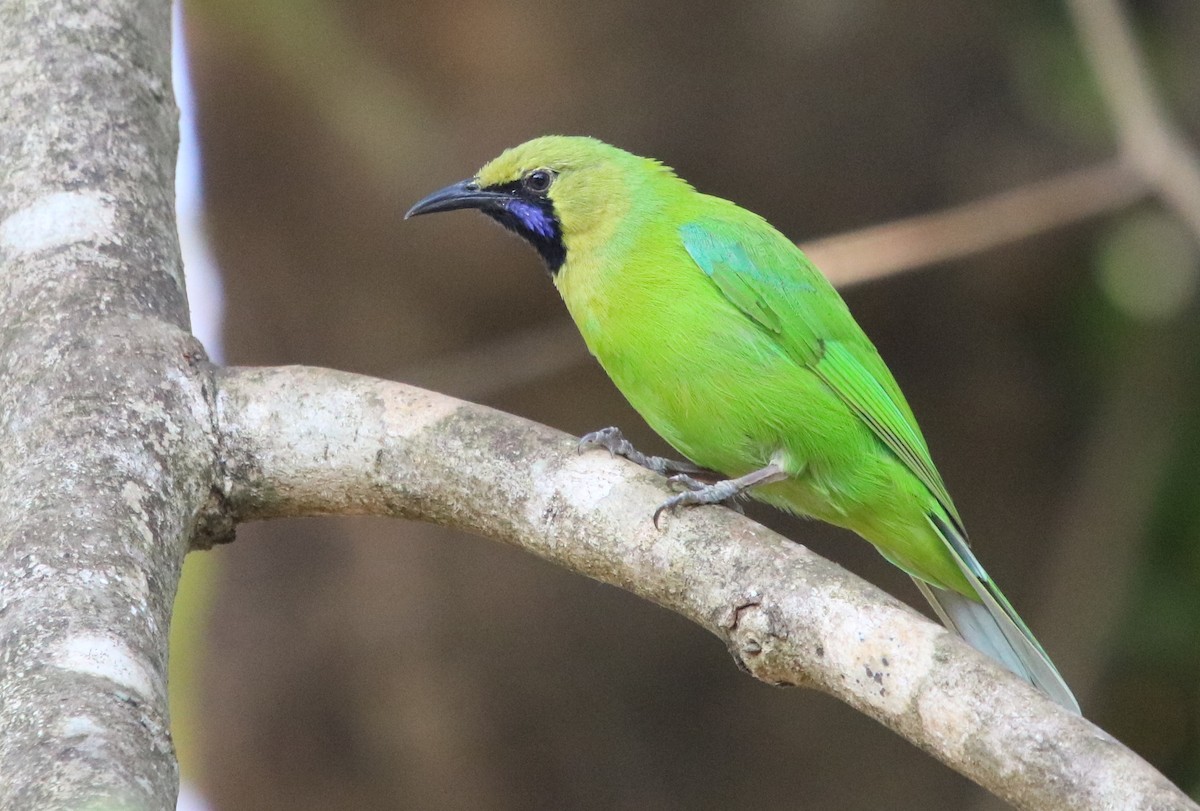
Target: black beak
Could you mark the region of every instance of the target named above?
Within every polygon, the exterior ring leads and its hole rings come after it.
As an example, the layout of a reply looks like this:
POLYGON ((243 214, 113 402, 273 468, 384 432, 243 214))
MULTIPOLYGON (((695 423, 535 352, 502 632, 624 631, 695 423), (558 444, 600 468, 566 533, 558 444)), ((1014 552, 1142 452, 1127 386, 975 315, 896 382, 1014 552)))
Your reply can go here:
POLYGON ((424 214, 470 208, 481 209, 506 205, 510 196, 504 193, 482 189, 476 179, 472 178, 449 186, 432 193, 419 201, 406 213, 405 219, 424 214))

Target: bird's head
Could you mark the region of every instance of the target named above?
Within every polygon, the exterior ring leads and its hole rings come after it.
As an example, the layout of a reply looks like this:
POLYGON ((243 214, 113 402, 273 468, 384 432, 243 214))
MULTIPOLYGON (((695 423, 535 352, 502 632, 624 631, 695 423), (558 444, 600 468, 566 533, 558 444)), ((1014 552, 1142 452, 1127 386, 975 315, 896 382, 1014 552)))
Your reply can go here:
POLYGON ((659 176, 677 181, 670 170, 653 161, 638 157, 590 137, 544 136, 509 149, 480 169, 476 176, 439 190, 421 200, 406 214, 406 218, 429 213, 468 208, 478 209, 533 244, 553 275, 563 266, 569 253, 602 245, 620 225, 649 180, 659 176))

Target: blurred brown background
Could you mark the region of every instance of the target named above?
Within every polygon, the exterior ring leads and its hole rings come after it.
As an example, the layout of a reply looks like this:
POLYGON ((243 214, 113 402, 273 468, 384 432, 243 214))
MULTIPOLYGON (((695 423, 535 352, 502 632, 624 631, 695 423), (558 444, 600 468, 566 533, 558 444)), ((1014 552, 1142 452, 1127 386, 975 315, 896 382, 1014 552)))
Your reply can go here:
MULTIPOLYGON (((585 354, 533 252, 478 216, 462 214, 403 223, 402 212, 424 193, 466 176, 503 148, 542 133, 585 133, 666 161, 702 190, 737 200, 800 241, 947 206, 1107 159, 1114 151, 1110 123, 1062 7, 1047 0, 941 0, 561 1, 191 0, 186 4, 211 238, 226 286, 226 360, 238 364, 311 363, 426 384, 577 433, 617 423, 645 450, 665 451, 585 354), (464 355, 489 350, 521 373, 512 383, 454 374, 464 355)), ((398 521, 318 520, 243 527, 236 544, 216 551, 203 649, 177 735, 200 746, 186 766, 216 809, 452 809, 995 808, 995 800, 895 735, 820 693, 766 688, 737 672, 720 642, 669 613, 490 541, 398 521)), ((1151 203, 962 260, 852 288, 846 298, 904 387, 984 562, 1076 687, 1086 713, 1193 793, 1200 790, 1200 424, 1194 244, 1169 215, 1151 203)), ((1200 132, 1200 6, 1191 0, 1130 3, 1164 98, 1186 130, 1200 132)), ((925 609, 909 581, 858 538, 752 507, 755 517, 925 609)))

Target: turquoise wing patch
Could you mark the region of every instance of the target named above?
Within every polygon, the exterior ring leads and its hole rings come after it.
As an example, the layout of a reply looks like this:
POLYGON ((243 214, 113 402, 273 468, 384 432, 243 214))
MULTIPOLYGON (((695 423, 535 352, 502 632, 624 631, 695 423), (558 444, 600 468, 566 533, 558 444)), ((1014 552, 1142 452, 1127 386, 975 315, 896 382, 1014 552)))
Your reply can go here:
POLYGON ((925 485, 960 528, 962 523, 930 455, 915 419, 891 373, 830 284, 792 243, 761 220, 745 224, 710 218, 682 225, 679 230, 686 251, 731 303, 773 337, 794 361, 816 374, 925 485))

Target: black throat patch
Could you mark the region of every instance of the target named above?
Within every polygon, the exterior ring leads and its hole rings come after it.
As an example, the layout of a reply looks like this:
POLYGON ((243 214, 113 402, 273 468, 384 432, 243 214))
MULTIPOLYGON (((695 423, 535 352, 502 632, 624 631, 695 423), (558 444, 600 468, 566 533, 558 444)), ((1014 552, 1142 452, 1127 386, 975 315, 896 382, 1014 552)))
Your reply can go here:
POLYGON ((489 206, 481 210, 489 216, 530 243, 539 253, 553 277, 566 261, 566 250, 562 237, 561 224, 554 209, 553 203, 548 197, 532 194, 523 188, 519 181, 488 187, 488 191, 505 193, 509 197, 503 205, 489 206))

